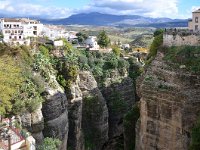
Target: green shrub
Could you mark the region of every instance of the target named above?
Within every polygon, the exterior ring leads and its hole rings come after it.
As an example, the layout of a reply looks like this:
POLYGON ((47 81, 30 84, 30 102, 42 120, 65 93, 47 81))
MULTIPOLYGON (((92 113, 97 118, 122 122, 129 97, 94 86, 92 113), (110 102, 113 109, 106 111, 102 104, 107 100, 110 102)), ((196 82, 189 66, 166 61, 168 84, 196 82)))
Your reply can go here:
POLYGON ((134 84, 138 76, 139 78, 140 75, 143 71, 141 66, 139 65, 141 64, 138 64, 136 59, 132 57, 131 56, 128 60, 129 64, 130 64, 129 71, 129 77, 133 80, 134 84))
POLYGON ((199 73, 200 71, 200 47, 198 46, 185 46, 175 47, 176 46, 168 48, 163 52, 165 53, 164 60, 168 61, 166 62, 174 63, 173 67, 179 67, 181 65, 185 65, 187 70, 192 72, 195 73, 199 73))
POLYGON ((112 47, 112 51, 118 58, 120 56, 121 50, 119 46, 115 45, 113 45, 112 47))
POLYGON ((157 53, 157 52, 162 45, 163 43, 163 32, 157 31, 154 33, 155 36, 152 44, 151 44, 149 53, 147 57, 146 64, 150 64, 151 62, 155 57, 157 53))
POLYGON ((40 94, 42 93, 39 93, 37 85, 34 84, 32 80, 27 78, 25 82, 24 82, 20 88, 20 90, 15 95, 12 100, 13 107, 12 108, 12 113, 15 114, 20 114, 26 111, 30 112, 34 112, 39 106, 43 101, 43 99, 40 94))
POLYGON ((13 98, 14 94, 18 92, 18 90, 24 79, 22 77, 22 70, 12 57, 5 55, 0 57, 0 90, 0 115, 4 115, 10 112, 12 108, 11 99, 13 98))
POLYGON ((39 50, 41 53, 42 54, 46 57, 49 58, 49 51, 45 46, 41 45, 40 47, 39 45, 39 50))
POLYGON ((40 144, 37 149, 40 150, 59 150, 59 145, 60 147, 61 141, 59 139, 55 139, 47 137, 46 137, 43 142, 41 146, 40 144))
POLYGON ((118 68, 121 68, 119 69, 124 68, 128 70, 130 65, 129 62, 124 59, 121 59, 121 57, 118 61, 118 68))

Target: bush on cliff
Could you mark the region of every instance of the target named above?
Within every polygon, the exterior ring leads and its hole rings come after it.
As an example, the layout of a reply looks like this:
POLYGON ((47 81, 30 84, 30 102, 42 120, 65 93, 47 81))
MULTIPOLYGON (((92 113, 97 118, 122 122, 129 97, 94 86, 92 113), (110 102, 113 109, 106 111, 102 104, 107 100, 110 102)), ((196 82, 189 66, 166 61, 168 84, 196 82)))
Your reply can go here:
POLYGON ((20 67, 16 64, 15 59, 10 56, 6 55, 0 57, 0 90, 0 115, 5 115, 5 114, 10 112, 12 108, 11 100, 14 94, 17 93, 19 88, 23 81, 23 79, 21 76, 22 71, 20 67))
POLYGON ((187 70, 192 72, 195 73, 199 73, 200 71, 200 47, 198 46, 179 46, 181 47, 172 46, 174 47, 166 48, 164 52, 165 54, 164 60, 171 63, 172 62, 173 64, 174 62, 173 67, 180 67, 180 65, 185 65, 187 70))
POLYGON ((42 82, 37 80, 33 79, 31 70, 34 59, 30 53, 30 48, 26 46, 9 46, 0 43, 0 84, 0 115, 6 115, 19 114, 22 112, 27 111, 31 112, 37 109, 38 105, 41 103, 42 99, 40 95, 43 91, 42 86, 41 87, 42 82))
POLYGON ((148 53, 146 64, 150 64, 151 62, 155 57, 159 48, 162 46, 163 42, 163 32, 162 30, 158 30, 156 31, 155 31, 154 35, 154 39, 152 45, 151 43, 149 54, 148 53))
POLYGON ((37 149, 40 150, 58 150, 61 143, 61 142, 59 139, 55 139, 47 137, 46 137, 43 142, 41 146, 40 144, 37 149))
POLYGON ((126 114, 123 120, 124 129, 125 141, 124 139, 125 143, 125 146, 127 150, 134 150, 135 148, 135 143, 136 135, 135 131, 137 120, 138 120, 140 116, 140 112, 139 108, 137 104, 135 104, 131 110, 126 114))

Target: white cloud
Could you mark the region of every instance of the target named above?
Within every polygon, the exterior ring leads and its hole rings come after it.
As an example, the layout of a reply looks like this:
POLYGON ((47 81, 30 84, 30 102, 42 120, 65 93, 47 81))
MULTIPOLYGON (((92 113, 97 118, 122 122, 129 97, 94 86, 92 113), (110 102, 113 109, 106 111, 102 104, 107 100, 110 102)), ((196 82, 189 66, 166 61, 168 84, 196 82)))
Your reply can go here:
MULTIPOLYGON (((178 2, 181 0, 91 0, 89 4, 78 9, 71 9, 63 6, 62 8, 60 7, 50 6, 48 5, 50 1, 55 1, 53 0, 0 0, 0 14, 7 14, 11 15, 13 14, 17 16, 30 16, 34 15, 39 16, 51 18, 65 18, 71 15, 71 14, 83 12, 99 12, 113 14, 134 15, 138 15, 150 17, 158 17, 181 18, 187 18, 189 13, 187 13, 187 16, 181 15, 179 14, 178 9, 178 2)), ((196 8, 198 7, 193 7, 196 8)))
POLYGON ((68 8, 63 8, 48 6, 43 6, 38 4, 34 4, 29 0, 4 0, 2 1, 0 0, 0 14, 6 14, 18 16, 41 16, 51 18, 58 18, 67 17, 71 15, 72 14, 72 10, 68 8))
POLYGON ((101 11, 102 12, 109 10, 111 13, 116 14, 130 14, 128 15, 135 14, 142 15, 150 17, 170 17, 174 18, 178 16, 178 10, 177 3, 178 5, 178 0, 100 0, 92 0, 92 3, 89 5, 91 9, 95 9, 94 8, 101 11))

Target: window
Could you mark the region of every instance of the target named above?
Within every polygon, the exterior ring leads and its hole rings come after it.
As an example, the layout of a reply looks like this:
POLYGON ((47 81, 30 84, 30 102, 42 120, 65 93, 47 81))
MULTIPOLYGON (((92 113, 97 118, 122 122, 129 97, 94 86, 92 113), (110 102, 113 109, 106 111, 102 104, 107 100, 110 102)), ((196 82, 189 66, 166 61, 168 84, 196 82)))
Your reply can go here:
POLYGON ((21 39, 21 36, 19 36, 19 39, 21 39))
POLYGON ((195 17, 195 23, 198 23, 198 17, 195 17))
POLYGON ((195 29, 197 32, 198 29, 198 25, 195 25, 195 29))

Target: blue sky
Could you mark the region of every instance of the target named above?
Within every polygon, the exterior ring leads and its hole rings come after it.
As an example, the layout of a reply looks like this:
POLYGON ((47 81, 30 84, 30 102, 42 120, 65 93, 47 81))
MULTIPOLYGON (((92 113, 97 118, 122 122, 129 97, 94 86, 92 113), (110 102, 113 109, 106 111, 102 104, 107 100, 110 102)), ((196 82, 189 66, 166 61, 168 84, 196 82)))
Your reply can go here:
POLYGON ((196 9, 200 7, 200 0, 0 0, 0 14, 11 16, 15 15, 20 16, 39 16, 49 18, 65 18, 73 14, 79 13, 98 12, 114 14, 118 14, 139 15, 150 17, 158 17, 179 18, 183 18, 187 19, 187 18, 191 17, 191 12, 196 9))

